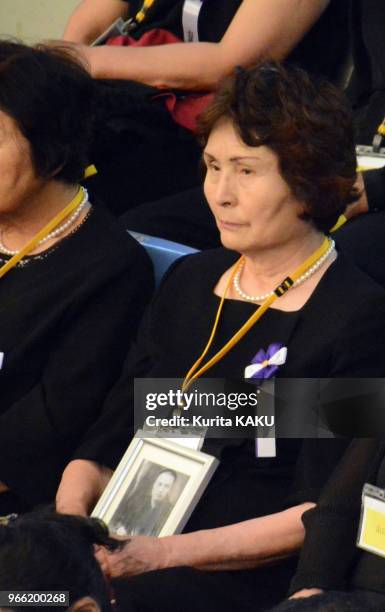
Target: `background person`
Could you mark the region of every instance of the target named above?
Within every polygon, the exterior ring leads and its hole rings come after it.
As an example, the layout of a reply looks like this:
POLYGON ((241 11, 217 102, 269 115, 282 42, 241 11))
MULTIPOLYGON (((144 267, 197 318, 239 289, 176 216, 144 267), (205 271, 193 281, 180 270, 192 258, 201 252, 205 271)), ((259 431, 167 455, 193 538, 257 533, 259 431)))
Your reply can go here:
MULTIPOLYGON (((151 265, 143 249, 100 207, 93 207, 79 186, 88 162, 88 147, 92 124, 93 83, 87 72, 67 52, 3 41, 0 45, 0 267, 4 268, 35 235, 76 197, 76 208, 69 214, 24 257, 0 279, 0 350, 1 356, 0 397, 0 512, 4 514, 27 509, 36 504, 53 500, 64 468, 71 459, 80 456, 87 457, 93 446, 92 428, 98 420, 105 397, 119 375, 122 363, 152 289, 151 265)), ((119 427, 118 423, 112 422, 110 428, 119 427)))
MULTIPOLYGON (((28 606, 32 610, 46 610, 50 612, 66 609, 70 612, 112 612, 111 599, 112 593, 94 557, 94 546, 103 546, 112 550, 120 546, 116 541, 108 537, 108 532, 98 520, 38 512, 27 514, 10 521, 7 525, 0 525, 0 591, 50 591, 69 592, 70 607, 54 605, 42 605, 28 606)), ((25 606, 11 605, 0 610, 25 610, 25 606)))
MULTIPOLYGON (((385 42, 383 34, 383 24, 385 20, 385 4, 374 0, 351 0, 353 55, 353 73, 347 92, 352 104, 355 120, 357 144, 371 146, 374 137, 385 116, 385 42)), ((360 187, 363 193, 358 203, 348 207, 348 217, 358 216, 354 221, 343 226, 335 237, 345 253, 368 274, 383 286, 385 286, 385 258, 384 239, 385 217, 385 168, 362 172, 360 187), (361 214, 370 212, 375 214, 361 214)), ((385 138, 382 138, 382 147, 385 147, 385 138)))
MULTIPOLYGON (((385 339, 385 303, 383 290, 335 251, 324 234, 348 203, 355 199, 356 163, 351 115, 342 95, 331 84, 311 80, 305 72, 273 63, 238 72, 224 84, 202 119, 206 171, 205 191, 225 248, 192 255, 176 265, 163 282, 142 325, 135 350, 129 355, 121 379, 106 401, 105 410, 120 411, 127 417, 127 430, 113 440, 123 451, 132 435, 133 376, 184 378, 195 363, 195 375, 244 380, 246 367, 275 346, 287 349, 286 359, 275 371, 277 386, 282 378, 309 377, 333 378, 382 376, 385 366, 379 358, 385 339), (312 254, 316 261, 297 285, 273 303, 274 289, 312 254), (252 316, 259 316, 265 299, 271 305, 239 341, 229 346, 223 356, 217 354, 252 316), (197 364, 210 335, 221 304, 219 324, 199 370, 197 364)), ((133 536, 119 552, 107 558, 113 576, 127 578, 119 582, 120 596, 127 610, 196 610, 197 600, 203 609, 230 611, 262 610, 277 602, 296 566, 295 554, 303 542, 302 513, 316 502, 318 493, 347 442, 343 440, 277 439, 276 456, 261 457, 254 440, 206 440, 202 448, 222 460, 181 535, 158 538, 133 536)), ((59 491, 60 507, 67 512, 82 505, 84 514, 91 509, 98 481, 96 464, 84 462, 65 474, 59 491)))
POLYGON ((303 516, 306 532, 305 542, 300 557, 298 569, 290 588, 292 598, 273 609, 277 612, 323 611, 330 610, 337 612, 360 612, 364 610, 376 612, 385 609, 385 563, 384 558, 374 553, 358 549, 356 543, 359 527, 363 485, 368 482, 383 489, 385 485, 385 445, 380 439, 355 439, 347 450, 323 491, 317 507, 303 516))
MULTIPOLYGON (((148 3, 141 14, 142 1, 102 0, 83 0, 71 16, 64 32, 64 40, 72 42, 89 63, 91 73, 98 81, 100 118, 93 148, 93 159, 100 172, 88 182, 92 193, 96 194, 115 212, 122 213, 145 202, 157 201, 164 196, 177 193, 200 183, 198 164, 200 152, 192 133, 196 115, 207 105, 209 98, 206 94, 216 89, 221 79, 237 65, 247 66, 261 58, 270 57, 277 59, 287 58, 313 72, 335 79, 339 78, 345 59, 348 37, 345 2, 338 0, 314 0, 310 3, 299 0, 220 0, 204 2, 200 12, 198 26, 199 40, 185 44, 183 29, 184 0, 158 0, 148 3), (109 44, 94 48, 88 45, 118 16, 131 17, 135 26, 129 33, 130 37, 116 37, 109 44)), ((162 226, 153 235, 162 236, 162 226)))

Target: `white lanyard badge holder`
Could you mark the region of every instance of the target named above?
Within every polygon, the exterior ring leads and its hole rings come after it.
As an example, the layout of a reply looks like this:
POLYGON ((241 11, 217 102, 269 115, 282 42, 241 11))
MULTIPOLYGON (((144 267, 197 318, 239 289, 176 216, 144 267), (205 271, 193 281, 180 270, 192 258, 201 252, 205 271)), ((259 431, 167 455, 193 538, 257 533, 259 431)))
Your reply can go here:
POLYGON ((201 9, 203 4, 203 0, 185 0, 183 8, 182 21, 184 36, 184 42, 199 42, 198 22, 201 9))
POLYGON ((357 162, 359 170, 362 171, 378 169, 385 167, 385 147, 380 148, 376 153, 371 146, 357 145, 356 148, 357 162))
POLYGON ((385 116, 384 119, 378 128, 376 133, 373 138, 372 146, 357 145, 356 149, 358 168, 361 171, 379 169, 385 167, 385 147, 381 147, 382 142, 385 135, 385 116))

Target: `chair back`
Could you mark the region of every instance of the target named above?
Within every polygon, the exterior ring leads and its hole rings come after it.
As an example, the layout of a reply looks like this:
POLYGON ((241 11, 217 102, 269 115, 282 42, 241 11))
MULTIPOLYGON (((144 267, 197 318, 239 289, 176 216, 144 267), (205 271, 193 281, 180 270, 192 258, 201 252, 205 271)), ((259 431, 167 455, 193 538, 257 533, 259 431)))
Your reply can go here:
POLYGON ((146 250, 152 261, 154 267, 155 285, 158 286, 163 276, 172 263, 182 256, 197 252, 197 249, 182 244, 167 240, 128 230, 129 234, 139 242, 146 250))

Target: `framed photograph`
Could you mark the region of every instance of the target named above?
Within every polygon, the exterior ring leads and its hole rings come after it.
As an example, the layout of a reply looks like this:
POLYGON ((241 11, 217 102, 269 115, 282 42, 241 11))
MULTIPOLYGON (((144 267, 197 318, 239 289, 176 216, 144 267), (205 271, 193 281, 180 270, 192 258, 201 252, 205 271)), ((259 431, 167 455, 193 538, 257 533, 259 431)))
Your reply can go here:
POLYGON ((165 438, 142 438, 139 430, 128 448, 103 494, 92 512, 92 516, 100 518, 108 525, 110 533, 123 536, 138 535, 165 536, 181 532, 207 486, 218 464, 218 460, 210 455, 192 449, 165 438))

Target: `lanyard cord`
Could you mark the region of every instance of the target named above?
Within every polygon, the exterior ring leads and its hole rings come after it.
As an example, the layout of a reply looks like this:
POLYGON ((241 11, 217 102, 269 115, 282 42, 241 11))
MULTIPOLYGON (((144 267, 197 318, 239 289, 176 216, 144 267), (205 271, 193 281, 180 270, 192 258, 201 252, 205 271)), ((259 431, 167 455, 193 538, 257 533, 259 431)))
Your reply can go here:
POLYGON ((136 14, 134 20, 138 23, 142 23, 144 20, 148 11, 155 2, 155 0, 144 0, 144 1, 140 9, 136 14))
POLYGON ((16 266, 19 261, 36 247, 39 241, 45 237, 60 224, 62 220, 78 207, 84 196, 84 191, 82 187, 80 187, 76 195, 65 208, 60 211, 54 218, 31 239, 26 246, 17 253, 6 263, 0 268, 0 279, 11 269, 16 266))
POLYGON ((213 342, 218 326, 226 296, 240 265, 245 261, 243 256, 236 262, 234 266, 218 308, 213 327, 208 342, 201 355, 190 369, 186 375, 182 385, 182 392, 185 392, 195 380, 212 367, 226 355, 243 337, 263 315, 275 300, 283 295, 293 286, 294 282, 310 268, 321 257, 325 254, 330 245, 330 240, 326 237, 321 246, 307 259, 289 276, 274 290, 274 294, 266 299, 246 322, 220 350, 204 365, 198 369, 204 358, 208 352, 213 342))

